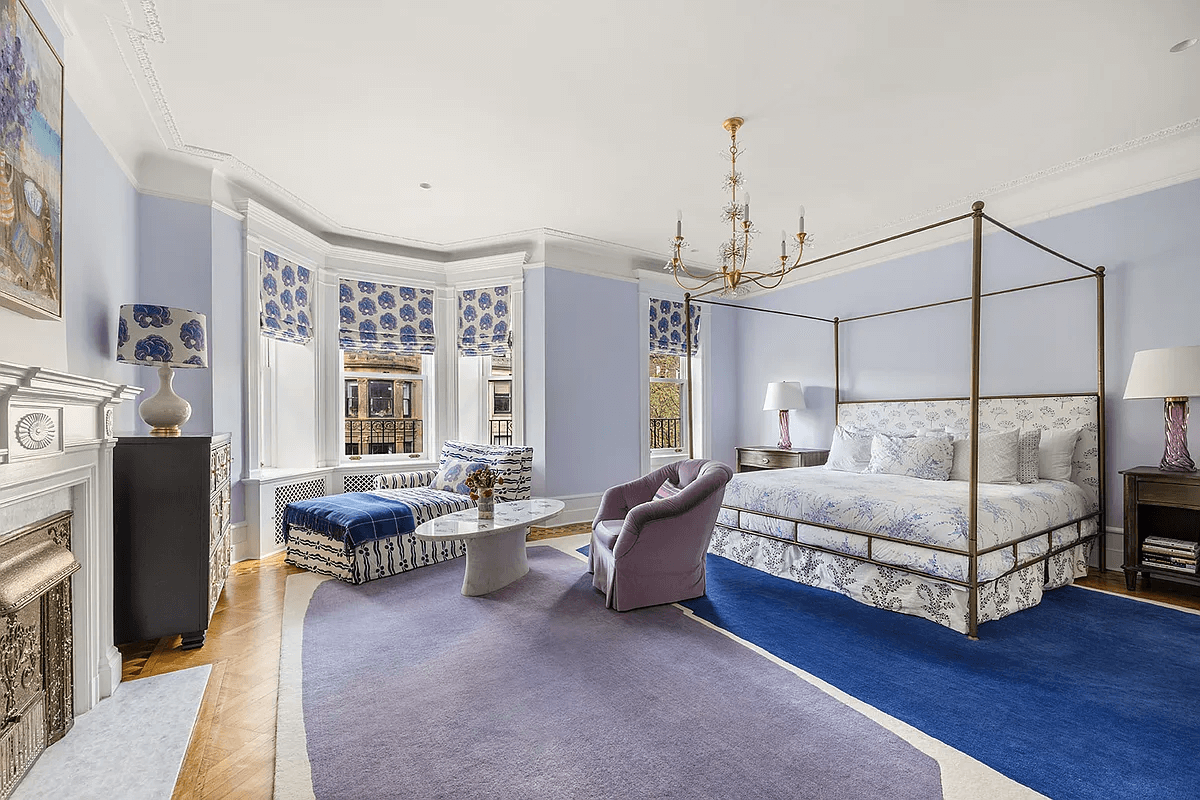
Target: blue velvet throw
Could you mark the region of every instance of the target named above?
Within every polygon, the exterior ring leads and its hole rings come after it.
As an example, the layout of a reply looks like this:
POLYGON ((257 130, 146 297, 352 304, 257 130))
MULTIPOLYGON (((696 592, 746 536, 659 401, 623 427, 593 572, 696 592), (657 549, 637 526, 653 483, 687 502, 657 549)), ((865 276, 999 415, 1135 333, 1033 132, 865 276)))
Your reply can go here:
POLYGON ((367 542, 414 531, 416 525, 413 510, 407 503, 369 493, 346 493, 290 503, 285 509, 284 540, 288 538, 289 527, 293 525, 340 539, 350 546, 356 546, 367 542))

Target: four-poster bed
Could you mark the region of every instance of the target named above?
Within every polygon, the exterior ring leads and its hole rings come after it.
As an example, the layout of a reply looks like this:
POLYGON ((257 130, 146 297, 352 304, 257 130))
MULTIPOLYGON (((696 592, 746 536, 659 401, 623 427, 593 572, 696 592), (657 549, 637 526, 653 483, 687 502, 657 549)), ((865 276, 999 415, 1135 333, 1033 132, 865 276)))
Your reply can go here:
MULTIPOLYGON (((691 405, 691 303, 701 303, 824 322, 833 328, 835 422, 909 435, 960 433, 970 446, 965 494, 960 481, 932 481, 911 477, 826 473, 818 467, 737 476, 730 484, 711 550, 763 570, 845 594, 863 602, 928 618, 977 638, 979 623, 1037 604, 1044 589, 1062 586, 1085 573, 1089 548, 1105 529, 1104 267, 1091 268, 1041 244, 986 215, 977 201, 970 212, 807 262, 808 266, 963 220, 972 219, 972 295, 847 318, 828 318, 721 302, 707 297, 728 287, 685 295, 688 398, 691 405), (1015 396, 980 395, 981 300, 985 298, 1094 278, 1096 290, 1096 392, 1015 396), (969 397, 938 397, 907 400, 846 400, 842 399, 840 337, 842 324, 963 302, 971 303, 971 369, 969 397), (1014 487, 980 481, 980 435, 1022 427, 1051 431, 1078 430, 1067 473, 1053 480, 1014 487), (989 292, 982 291, 982 242, 984 221, 1086 272, 1082 275, 989 292)), ((1099 554, 1101 570, 1106 566, 1103 545, 1099 554)), ((689 428, 689 458, 695 455, 689 428)))

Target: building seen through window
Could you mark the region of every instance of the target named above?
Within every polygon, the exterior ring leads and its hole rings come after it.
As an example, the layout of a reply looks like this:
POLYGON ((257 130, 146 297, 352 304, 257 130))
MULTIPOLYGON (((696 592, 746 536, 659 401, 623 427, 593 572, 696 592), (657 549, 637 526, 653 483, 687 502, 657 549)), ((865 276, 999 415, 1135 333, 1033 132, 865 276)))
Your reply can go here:
POLYGON ((685 397, 682 364, 683 359, 678 356, 661 354, 651 354, 649 360, 650 393, 649 397, 650 411, 650 449, 680 449, 682 445, 682 412, 685 397))
POLYGON ((489 440, 492 445, 513 445, 512 372, 512 356, 494 356, 489 359, 490 363, 488 417, 489 415, 489 440))
POLYGON ((344 441, 345 454, 351 456, 423 452, 423 387, 424 381, 422 356, 364 352, 343 352, 343 370, 345 390, 344 441))

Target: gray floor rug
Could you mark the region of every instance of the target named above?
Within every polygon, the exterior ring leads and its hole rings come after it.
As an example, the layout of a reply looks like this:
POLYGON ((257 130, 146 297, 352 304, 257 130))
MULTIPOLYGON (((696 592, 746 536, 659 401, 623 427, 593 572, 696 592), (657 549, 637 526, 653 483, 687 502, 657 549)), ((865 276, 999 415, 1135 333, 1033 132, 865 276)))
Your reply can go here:
POLYGON ((668 605, 624 614, 608 611, 579 560, 547 546, 530 548, 530 574, 486 598, 461 596, 462 564, 458 559, 356 587, 307 575, 289 578, 288 591, 312 594, 306 606, 292 602, 285 618, 281 665, 276 798, 362 798, 941 798, 939 763, 889 731, 773 662, 668 605))

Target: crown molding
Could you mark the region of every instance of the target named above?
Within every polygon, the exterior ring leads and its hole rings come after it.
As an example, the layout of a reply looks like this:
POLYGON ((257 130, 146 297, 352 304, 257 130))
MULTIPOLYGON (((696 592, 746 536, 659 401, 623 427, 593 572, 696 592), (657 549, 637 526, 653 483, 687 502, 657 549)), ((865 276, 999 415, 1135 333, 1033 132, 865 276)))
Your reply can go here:
POLYGON ((446 274, 458 278, 468 278, 477 273, 489 271, 507 271, 518 275, 529 260, 529 254, 526 250, 452 261, 445 264, 446 274))
POLYGON ((260 203, 252 199, 246 199, 237 203, 236 209, 245 220, 248 237, 277 238, 282 242, 310 252, 322 260, 329 252, 331 247, 325 240, 301 226, 272 211, 260 203))

